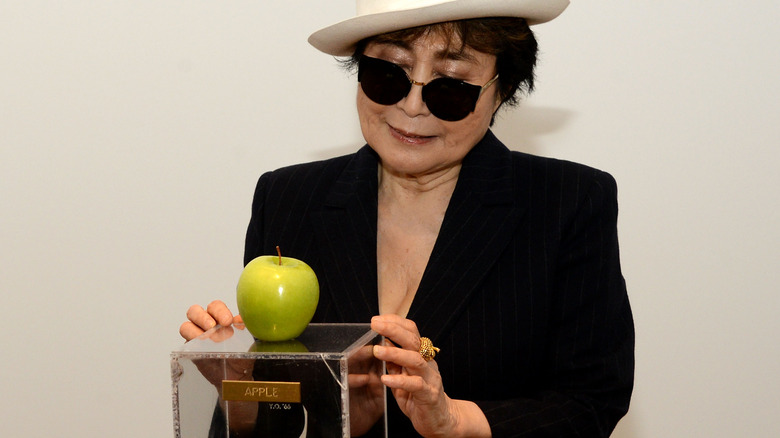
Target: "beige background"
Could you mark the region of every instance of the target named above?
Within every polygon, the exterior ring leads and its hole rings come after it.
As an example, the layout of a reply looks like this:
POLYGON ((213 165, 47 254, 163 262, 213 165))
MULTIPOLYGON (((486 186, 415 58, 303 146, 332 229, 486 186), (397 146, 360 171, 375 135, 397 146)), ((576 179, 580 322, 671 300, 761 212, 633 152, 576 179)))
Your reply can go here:
MULTIPOLYGON (((256 178, 266 169, 351 152, 362 144, 354 110, 355 80, 305 43, 309 32, 353 13, 353 0, 288 2, 189 0, 84 1, 5 0, 0 5, 0 286, 2 301, 0 435, 9 437, 102 436, 161 437, 172 435, 168 353, 182 343, 176 331, 188 306, 221 297, 235 309, 234 287, 241 269, 243 237, 256 178)), ((778 272, 780 233, 780 107, 779 7, 775 0, 740 1, 575 1, 559 20, 536 28, 542 51, 537 92, 518 110, 502 114, 495 132, 514 149, 583 162, 611 172, 620 184, 622 258, 637 325, 637 383, 631 413, 618 427, 618 438, 779 437, 780 376, 778 272)))

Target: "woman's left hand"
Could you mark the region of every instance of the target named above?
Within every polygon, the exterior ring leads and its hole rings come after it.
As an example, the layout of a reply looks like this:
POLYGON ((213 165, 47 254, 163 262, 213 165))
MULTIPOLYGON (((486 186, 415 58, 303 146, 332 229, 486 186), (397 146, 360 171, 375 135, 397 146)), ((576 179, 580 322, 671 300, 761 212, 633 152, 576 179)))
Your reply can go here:
POLYGON ((491 436, 490 428, 486 418, 477 405, 468 401, 450 399, 444 391, 441 377, 435 360, 426 361, 420 353, 420 335, 415 322, 393 314, 372 317, 371 329, 393 342, 380 346, 374 346, 374 356, 386 362, 387 372, 381 379, 384 384, 390 388, 401 410, 412 422, 417 432, 426 437, 491 436))

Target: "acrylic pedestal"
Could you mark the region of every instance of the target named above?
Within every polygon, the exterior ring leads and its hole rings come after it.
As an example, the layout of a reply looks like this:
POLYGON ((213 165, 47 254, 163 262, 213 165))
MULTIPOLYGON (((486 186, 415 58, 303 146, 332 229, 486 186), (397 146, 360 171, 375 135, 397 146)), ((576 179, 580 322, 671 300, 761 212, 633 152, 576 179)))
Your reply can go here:
POLYGON ((386 393, 379 379, 384 367, 371 353, 372 346, 382 339, 365 324, 311 324, 296 340, 280 343, 257 342, 242 324, 229 327, 217 327, 186 343, 171 355, 173 396, 174 433, 177 438, 255 437, 294 438, 344 438, 352 436, 386 437, 386 393))

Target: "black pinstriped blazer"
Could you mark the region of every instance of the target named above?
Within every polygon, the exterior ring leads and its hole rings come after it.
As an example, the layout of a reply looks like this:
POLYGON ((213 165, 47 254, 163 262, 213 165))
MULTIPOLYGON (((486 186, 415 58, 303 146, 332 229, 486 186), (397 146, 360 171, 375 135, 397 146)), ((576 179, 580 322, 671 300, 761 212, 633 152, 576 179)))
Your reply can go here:
MULTIPOLYGON (((607 437, 627 410, 633 383, 634 345, 633 320, 620 267, 618 251, 616 185, 611 175, 582 165, 509 151, 490 131, 466 157, 437 240, 408 316, 443 351, 436 357, 448 396, 475 401, 485 412, 495 437, 511 436, 538 437, 607 437)), ((318 274, 322 293, 314 322, 367 322, 378 312, 376 258, 377 206, 377 156, 367 145, 354 154, 324 161, 288 167, 263 175, 258 182, 246 242, 245 263, 259 255, 275 253, 274 247, 279 244, 286 255, 305 260, 318 274)), ((414 436, 410 424, 390 398, 390 436, 414 436)))

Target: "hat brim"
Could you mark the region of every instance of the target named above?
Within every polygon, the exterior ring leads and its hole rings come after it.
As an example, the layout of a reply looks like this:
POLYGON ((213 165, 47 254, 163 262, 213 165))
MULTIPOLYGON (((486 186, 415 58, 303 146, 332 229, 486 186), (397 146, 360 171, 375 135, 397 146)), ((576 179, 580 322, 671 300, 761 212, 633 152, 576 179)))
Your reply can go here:
POLYGON ((416 8, 358 16, 324 28, 313 33, 308 40, 310 44, 322 52, 336 56, 351 56, 357 43, 365 38, 385 33, 413 27, 442 22, 485 17, 524 17, 530 25, 547 22, 560 15, 569 4, 569 0, 493 0, 488 2, 484 0, 457 0, 416 8))

